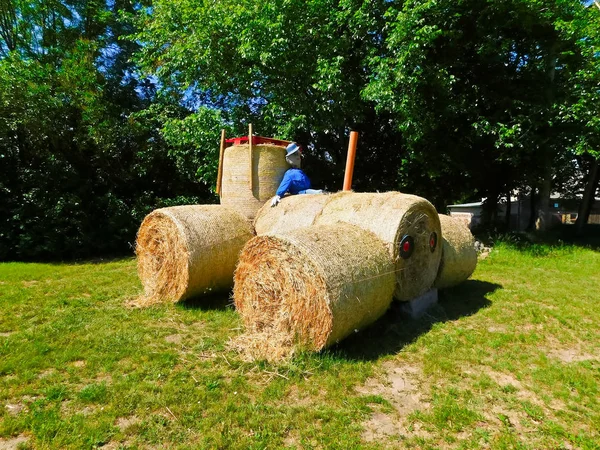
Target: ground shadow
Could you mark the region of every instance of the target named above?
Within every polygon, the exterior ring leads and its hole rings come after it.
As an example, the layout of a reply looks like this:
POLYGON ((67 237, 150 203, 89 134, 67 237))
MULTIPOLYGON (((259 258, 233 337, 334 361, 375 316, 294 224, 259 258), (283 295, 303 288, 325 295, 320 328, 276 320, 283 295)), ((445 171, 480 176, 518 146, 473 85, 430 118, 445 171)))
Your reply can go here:
POLYGON ((175 305, 184 309, 216 310, 224 310, 234 308, 233 302, 231 298, 231 293, 227 292, 220 292, 211 294, 199 295, 179 302, 175 305))
POLYGON ((402 311, 400 302, 394 302, 386 314, 370 327, 349 337, 330 350, 342 357, 355 360, 374 360, 386 355, 397 353, 404 347, 412 342, 419 336, 429 331, 434 323, 451 321, 474 314, 481 309, 490 306, 491 302, 486 296, 503 287, 498 284, 476 280, 468 280, 460 285, 440 292, 438 304, 433 307, 419 319, 412 319, 402 311))

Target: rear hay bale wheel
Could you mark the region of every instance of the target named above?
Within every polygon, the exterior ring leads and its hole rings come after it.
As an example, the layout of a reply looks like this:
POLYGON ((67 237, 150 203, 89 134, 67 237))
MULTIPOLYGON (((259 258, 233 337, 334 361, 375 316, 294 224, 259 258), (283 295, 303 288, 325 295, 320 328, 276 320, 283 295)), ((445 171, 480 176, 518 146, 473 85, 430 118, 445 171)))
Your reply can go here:
POLYGON ((380 238, 387 246, 395 265, 396 281, 395 298, 402 301, 410 300, 424 294, 432 287, 437 274, 441 255, 441 248, 439 241, 441 234, 440 224, 437 212, 431 203, 423 198, 398 192, 376 193, 357 193, 350 192, 335 194, 325 205, 321 213, 315 220, 316 225, 332 224, 340 222, 346 222, 372 232, 380 238))
POLYGON ((266 144, 252 145, 252 183, 253 189, 250 188, 250 158, 248 145, 238 145, 225 148, 223 159, 223 171, 220 198, 220 204, 241 213, 249 219, 253 219, 264 203, 275 195, 285 173, 289 166, 285 159, 286 152, 284 147, 266 144))
POLYGON ((257 213, 254 221, 254 225, 257 235, 268 234, 276 234, 280 232, 284 232, 307 227, 313 224, 318 216, 320 215, 325 204, 331 197, 330 195, 310 195, 305 194, 282 197, 280 204, 275 207, 271 207, 270 202, 265 203, 257 213))
POLYGON ((136 247, 138 274, 144 288, 145 296, 140 303, 147 304, 162 302, 176 302, 193 296, 231 289, 233 282, 233 275, 238 256, 245 243, 253 237, 252 227, 245 217, 220 205, 190 205, 172 207, 155 210, 144 219, 138 232, 136 247))
POLYGON ((234 302, 246 326, 246 334, 241 341, 247 346, 250 353, 271 359, 284 355, 296 346, 313 351, 318 351, 337 342, 356 330, 365 327, 384 314, 391 302, 394 288, 393 264, 385 245, 374 234, 348 224, 338 224, 330 226, 315 226, 280 234, 255 237, 243 248, 235 274, 234 302))
POLYGON ((466 225, 463 220, 439 214, 441 225, 443 242, 442 247, 442 256, 436 280, 434 286, 441 289, 457 285, 465 281, 471 276, 475 269, 477 264, 477 253, 474 243, 474 237, 466 225))

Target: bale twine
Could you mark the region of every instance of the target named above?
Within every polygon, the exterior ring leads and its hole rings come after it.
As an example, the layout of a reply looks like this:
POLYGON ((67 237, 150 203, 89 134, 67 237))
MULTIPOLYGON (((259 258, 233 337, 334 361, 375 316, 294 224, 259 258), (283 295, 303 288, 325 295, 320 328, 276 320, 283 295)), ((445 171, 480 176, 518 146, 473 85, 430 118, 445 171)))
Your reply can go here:
POLYGON ((253 219, 256 213, 266 201, 274 196, 289 166, 285 159, 286 152, 284 147, 265 144, 253 145, 252 156, 253 189, 250 188, 250 158, 248 145, 242 145, 232 146, 225 149, 223 159, 223 169, 220 199, 221 204, 241 213, 249 219, 253 219))
POLYGON ((295 195, 283 197, 280 202, 276 207, 272 207, 268 201, 257 213, 254 221, 254 225, 257 235, 267 234, 265 233, 275 234, 279 233, 307 227, 313 224, 318 216, 321 212, 325 204, 331 197, 330 195, 305 195, 295 195))
POLYGON ((348 224, 338 224, 330 226, 316 226, 273 235, 258 236, 249 241, 241 253, 235 274, 234 297, 235 304, 246 326, 246 333, 239 341, 255 356, 273 359, 287 354, 295 347, 318 351, 339 341, 354 331, 371 323, 385 313, 391 302, 394 286, 393 264, 385 245, 374 234, 348 224))
POLYGON ((376 193, 357 193, 349 192, 334 195, 325 205, 321 213, 315 220, 316 225, 332 224, 339 222, 349 223, 374 233, 386 244, 395 264, 396 280, 395 298, 402 301, 410 300, 421 295, 431 288, 436 277, 441 256, 441 246, 438 242, 441 233, 438 215, 432 204, 423 198, 398 192, 376 193))
POLYGON ((149 214, 143 221, 138 232, 136 248, 138 267, 138 274, 145 291, 145 298, 140 301, 141 305, 167 301, 174 302, 197 295, 229 289, 233 283, 233 275, 238 256, 245 243, 253 237, 253 230, 247 219, 239 213, 219 205, 190 205, 158 209, 149 214))
POLYGON ((443 242, 442 249, 442 256, 434 286, 441 289, 457 285, 468 279, 475 270, 477 263, 477 253, 474 243, 474 237, 466 225, 463 220, 444 215, 439 215, 441 225, 443 242))

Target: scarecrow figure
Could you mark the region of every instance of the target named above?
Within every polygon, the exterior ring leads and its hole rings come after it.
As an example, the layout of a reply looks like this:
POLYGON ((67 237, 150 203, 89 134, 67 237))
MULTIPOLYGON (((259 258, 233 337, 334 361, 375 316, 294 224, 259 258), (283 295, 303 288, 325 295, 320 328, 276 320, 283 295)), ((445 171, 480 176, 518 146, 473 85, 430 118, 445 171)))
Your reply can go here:
POLYGON ((283 196, 289 193, 290 195, 303 194, 324 194, 323 190, 319 190, 311 189, 311 184, 310 180, 301 168, 301 148, 297 143, 293 142, 286 147, 286 161, 290 164, 291 168, 286 171, 274 198, 271 200, 271 207, 277 206, 283 196))

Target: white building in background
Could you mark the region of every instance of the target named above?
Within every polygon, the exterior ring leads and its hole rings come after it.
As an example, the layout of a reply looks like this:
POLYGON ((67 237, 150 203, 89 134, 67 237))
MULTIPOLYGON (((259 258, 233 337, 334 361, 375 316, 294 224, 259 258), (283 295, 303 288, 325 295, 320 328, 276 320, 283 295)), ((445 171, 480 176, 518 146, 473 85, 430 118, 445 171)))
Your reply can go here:
MULTIPOLYGON (((552 223, 556 225, 563 223, 568 224, 574 224, 578 216, 579 199, 566 199, 557 194, 551 196, 550 212, 552 217, 552 223)), ((529 196, 515 196, 511 198, 511 217, 510 230, 521 231, 526 229, 529 223, 531 213, 530 200, 529 196)), ((470 228, 476 228, 481 222, 484 199, 478 202, 450 205, 447 206, 448 214, 453 217, 462 218, 470 228)), ((600 198, 596 198, 588 221, 589 224, 600 224, 600 198)), ((506 214, 506 201, 500 201, 498 211, 498 222, 504 222, 506 214)))

